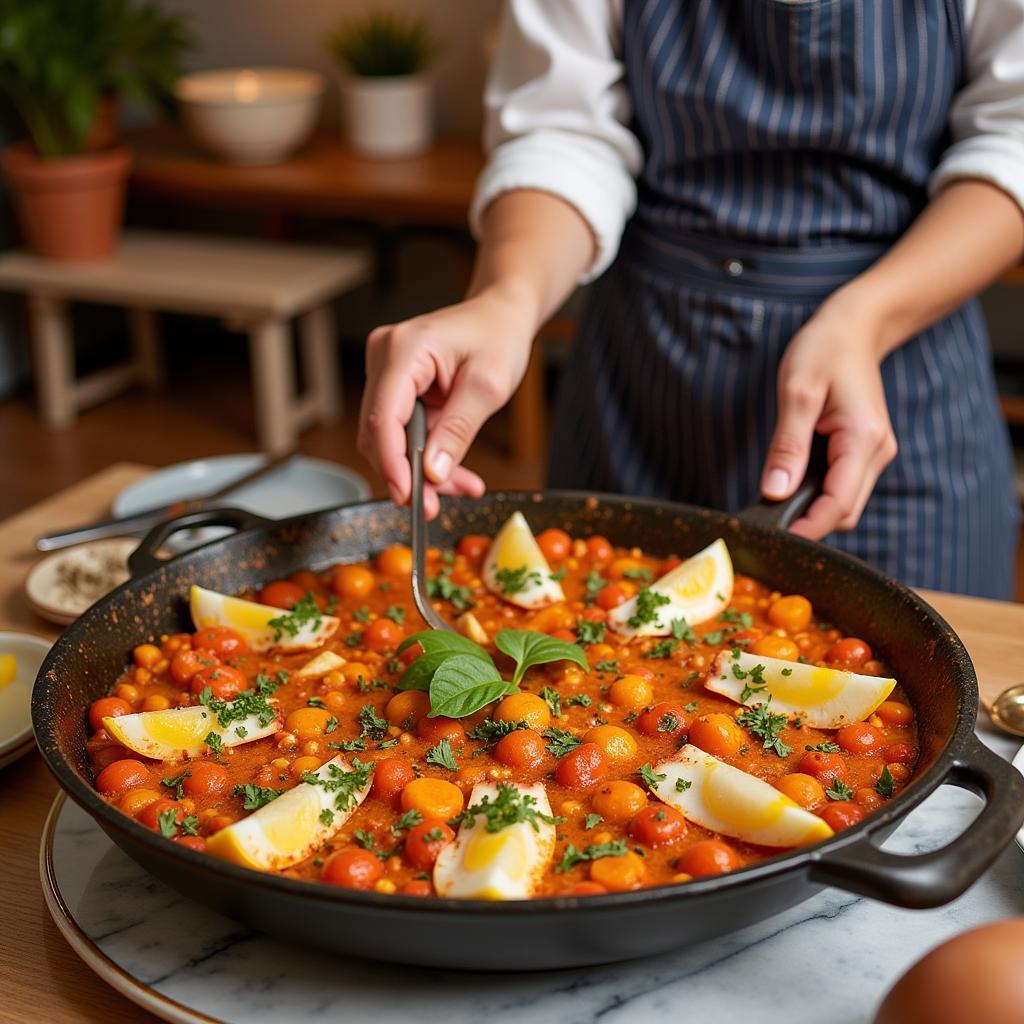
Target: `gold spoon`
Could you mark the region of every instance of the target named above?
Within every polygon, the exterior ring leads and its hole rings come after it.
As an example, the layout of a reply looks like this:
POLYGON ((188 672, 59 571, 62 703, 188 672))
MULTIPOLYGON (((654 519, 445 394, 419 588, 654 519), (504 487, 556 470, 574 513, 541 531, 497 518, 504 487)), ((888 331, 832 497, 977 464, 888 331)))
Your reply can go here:
POLYGON ((1019 684, 1005 690, 998 695, 992 703, 989 713, 992 723, 999 729, 1012 735, 1024 737, 1024 684, 1019 684))

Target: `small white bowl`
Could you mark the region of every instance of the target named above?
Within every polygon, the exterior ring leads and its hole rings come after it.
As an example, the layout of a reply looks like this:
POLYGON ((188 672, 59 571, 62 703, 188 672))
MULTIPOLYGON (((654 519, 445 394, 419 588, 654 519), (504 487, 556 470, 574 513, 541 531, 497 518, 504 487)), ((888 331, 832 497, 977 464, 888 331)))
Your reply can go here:
POLYGON ((323 76, 309 70, 266 67, 214 70, 183 75, 175 84, 175 94, 180 103, 184 122, 196 141, 215 155, 232 163, 264 166, 282 161, 307 140, 316 122, 324 87, 323 76))
POLYGON ((49 641, 33 635, 10 632, 0 632, 0 654, 14 654, 18 666, 15 681, 0 689, 0 769, 33 749, 31 721, 31 694, 33 685, 40 666, 51 646, 49 641))

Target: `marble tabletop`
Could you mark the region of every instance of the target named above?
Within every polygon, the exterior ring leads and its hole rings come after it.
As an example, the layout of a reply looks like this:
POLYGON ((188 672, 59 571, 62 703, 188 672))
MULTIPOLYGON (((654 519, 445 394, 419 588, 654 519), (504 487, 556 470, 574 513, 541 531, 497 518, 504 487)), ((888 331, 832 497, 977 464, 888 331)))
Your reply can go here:
MULTIPOLYGON (((452 973, 347 960, 288 946, 247 929, 181 897, 145 873, 115 847, 84 813, 67 801, 61 813, 54 837, 53 866, 62 896, 81 929, 112 962, 171 1000, 218 1020, 256 1024, 343 1021, 398 1024, 442 1017, 450 1024, 488 1020, 508 1024, 649 1024, 684 1012, 719 1022, 785 1020, 790 1024, 868 1024, 890 984, 929 948, 974 925, 1024 912, 1024 853, 1013 843, 974 888, 952 904, 931 911, 905 911, 829 889, 786 913, 744 930, 692 948, 625 964, 517 975, 452 973)), ((969 826, 981 800, 961 790, 945 786, 912 813, 885 845, 895 852, 921 852, 938 847, 969 826)), ((1017 743, 988 733, 982 736, 1001 756, 1013 757, 1017 743)))

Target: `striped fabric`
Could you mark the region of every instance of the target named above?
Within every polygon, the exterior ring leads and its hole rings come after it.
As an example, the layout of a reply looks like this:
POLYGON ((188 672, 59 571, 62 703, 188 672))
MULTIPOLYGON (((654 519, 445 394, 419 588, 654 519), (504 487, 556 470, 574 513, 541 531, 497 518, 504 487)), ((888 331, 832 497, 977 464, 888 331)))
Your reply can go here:
MULTIPOLYGON (((753 501, 777 414, 775 377, 786 344, 828 294, 875 261, 924 206, 926 178, 946 144, 947 110, 961 77, 964 25, 957 0, 808 0, 800 5, 769 0, 625 0, 624 58, 635 110, 633 127, 646 148, 639 203, 615 264, 596 286, 563 382, 548 472, 552 485, 632 493, 736 510, 753 501)), ((1006 430, 999 414, 985 329, 976 304, 970 303, 894 352, 882 366, 887 400, 901 451, 884 473, 856 530, 827 540, 913 585, 992 597, 1010 597, 1018 517, 1006 430)))

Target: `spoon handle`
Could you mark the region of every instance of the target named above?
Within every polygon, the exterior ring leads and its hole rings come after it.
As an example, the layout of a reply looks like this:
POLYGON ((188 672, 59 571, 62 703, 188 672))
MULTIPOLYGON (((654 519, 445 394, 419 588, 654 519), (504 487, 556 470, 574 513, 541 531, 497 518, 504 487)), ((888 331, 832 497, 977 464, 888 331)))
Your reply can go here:
POLYGON ((423 502, 424 485, 423 455, 426 442, 426 410, 422 402, 417 399, 406 429, 408 455, 411 468, 411 499, 410 506, 411 528, 411 543, 413 558, 411 581, 414 602, 422 618, 431 629, 455 631, 434 609, 429 598, 425 563, 427 543, 426 519, 423 502))

